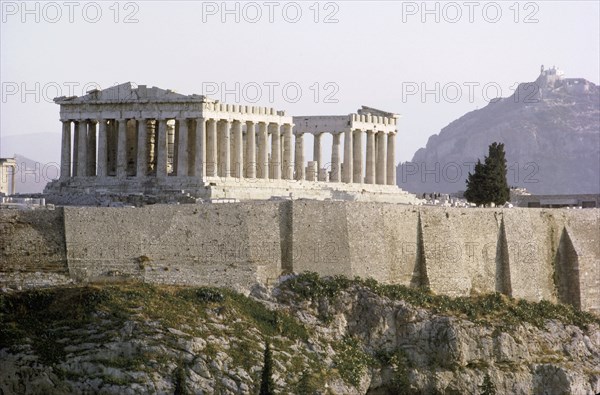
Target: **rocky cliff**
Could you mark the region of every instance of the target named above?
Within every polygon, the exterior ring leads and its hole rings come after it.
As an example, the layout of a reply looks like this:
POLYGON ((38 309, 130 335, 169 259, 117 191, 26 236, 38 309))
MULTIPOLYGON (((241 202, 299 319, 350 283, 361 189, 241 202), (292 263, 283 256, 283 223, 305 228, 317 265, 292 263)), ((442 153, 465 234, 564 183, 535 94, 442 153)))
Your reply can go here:
POLYGON ((0 301, 0 394, 98 393, 113 394, 162 393, 251 394, 258 393, 265 341, 269 341, 273 354, 273 377, 278 394, 341 394, 482 393, 485 388, 498 394, 593 394, 600 391, 600 317, 546 302, 530 303, 495 295, 454 298, 435 296, 427 291, 339 277, 322 279, 310 273, 286 279, 273 288, 256 287, 249 296, 218 288, 182 288, 144 285, 136 283, 50 289, 2 294, 0 301))
POLYGON ((512 96, 491 101, 486 107, 468 113, 443 128, 440 133, 430 137, 425 148, 418 149, 411 161, 400 165, 397 174, 399 184, 403 189, 413 192, 444 192, 449 193, 466 189, 465 180, 474 163, 487 154, 487 147, 493 142, 504 142, 507 155, 509 185, 525 187, 532 193, 543 194, 600 193, 600 90, 598 86, 583 79, 567 79, 552 73, 557 70, 551 69, 543 72, 535 82, 521 84, 512 96))

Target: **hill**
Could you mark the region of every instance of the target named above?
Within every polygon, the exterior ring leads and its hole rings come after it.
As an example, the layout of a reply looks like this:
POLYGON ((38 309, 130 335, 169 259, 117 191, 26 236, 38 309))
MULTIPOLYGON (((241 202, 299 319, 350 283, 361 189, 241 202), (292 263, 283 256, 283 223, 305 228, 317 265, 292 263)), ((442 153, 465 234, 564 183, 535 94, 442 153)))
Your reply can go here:
POLYGON ((490 102, 486 107, 468 113, 443 128, 439 134, 430 137, 425 147, 418 150, 411 161, 398 166, 398 183, 403 189, 413 192, 442 192, 449 193, 466 190, 465 180, 474 163, 486 154, 488 146, 493 142, 504 142, 507 159, 509 185, 523 187, 537 194, 600 193, 600 90, 598 86, 584 79, 574 78, 563 78, 557 69, 544 70, 534 82, 520 84, 512 96, 490 102))
POLYGON ((565 306, 510 299, 499 294, 458 298, 432 295, 428 291, 340 277, 322 279, 308 273, 289 277, 270 290, 257 285, 249 297, 224 288, 183 288, 127 283, 0 293, 0 392, 30 394, 107 393, 182 393, 256 394, 259 387, 265 341, 270 341, 273 357, 273 377, 277 393, 312 394, 363 394, 480 393, 485 378, 495 386, 497 394, 562 393, 594 393, 600 391, 600 317, 565 306))

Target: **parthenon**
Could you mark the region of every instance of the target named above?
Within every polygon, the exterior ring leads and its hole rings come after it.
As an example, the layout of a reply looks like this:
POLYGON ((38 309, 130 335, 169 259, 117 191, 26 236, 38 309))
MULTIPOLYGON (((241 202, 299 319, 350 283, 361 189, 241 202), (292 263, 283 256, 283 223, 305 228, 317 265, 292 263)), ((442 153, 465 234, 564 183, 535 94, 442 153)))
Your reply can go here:
POLYGON ((93 90, 80 97, 59 97, 54 100, 60 107, 60 119, 62 124, 61 177, 47 185, 46 193, 73 193, 105 191, 112 193, 150 193, 154 194, 185 193, 198 198, 266 199, 279 197, 387 201, 409 203, 415 198, 396 187, 395 143, 398 115, 364 106, 355 113, 341 116, 288 116, 285 112, 266 107, 223 103, 202 95, 185 95, 157 88, 126 83, 103 90, 93 90), (311 133, 314 142, 312 160, 305 161, 304 137, 311 133), (331 160, 323 159, 323 135, 332 134, 331 160), (343 136, 343 156, 339 153, 343 136))

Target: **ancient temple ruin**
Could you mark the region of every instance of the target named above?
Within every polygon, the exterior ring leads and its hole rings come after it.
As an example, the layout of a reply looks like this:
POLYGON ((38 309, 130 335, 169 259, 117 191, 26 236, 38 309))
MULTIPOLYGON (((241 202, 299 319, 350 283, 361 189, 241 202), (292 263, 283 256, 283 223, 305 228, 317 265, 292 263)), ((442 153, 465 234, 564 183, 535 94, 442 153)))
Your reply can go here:
POLYGON ((14 194, 16 193, 16 171, 17 167, 15 158, 0 158, 0 196, 14 194))
POLYGON ((62 125, 61 177, 47 185, 46 194, 107 193, 129 194, 138 193, 164 196, 181 194, 204 199, 226 198, 241 199, 298 198, 379 201, 414 203, 416 199, 396 186, 395 144, 398 115, 363 106, 357 113, 339 116, 288 116, 285 112, 266 107, 222 103, 202 95, 185 95, 157 88, 127 83, 104 90, 94 90, 81 97, 59 97, 54 100, 59 106, 62 125), (304 137, 307 133, 313 135, 314 146, 312 160, 305 161, 304 137), (332 135, 331 159, 323 158, 322 138, 327 132, 332 135))

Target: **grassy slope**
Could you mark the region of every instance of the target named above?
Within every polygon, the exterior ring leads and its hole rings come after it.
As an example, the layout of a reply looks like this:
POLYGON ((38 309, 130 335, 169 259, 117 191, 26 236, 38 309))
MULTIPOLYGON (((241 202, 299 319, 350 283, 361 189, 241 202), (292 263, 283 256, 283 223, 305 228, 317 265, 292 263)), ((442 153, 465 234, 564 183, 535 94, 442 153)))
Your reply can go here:
MULTIPOLYGON (((224 350, 233 360, 234 365, 249 371, 254 383, 258 383, 264 342, 268 340, 279 353, 275 356, 285 368, 285 390, 298 392, 300 388, 322 388, 325 381, 341 377, 347 384, 356 385, 357 372, 369 367, 388 364, 403 356, 383 354, 366 355, 357 339, 343 338, 331 345, 336 352, 333 362, 336 369, 331 369, 323 361, 326 350, 317 351, 309 344, 315 340, 314 329, 302 323, 288 311, 287 306, 272 311, 262 303, 229 290, 213 288, 184 288, 133 283, 126 284, 45 289, 0 295, 0 348, 30 346, 43 364, 57 367, 67 356, 66 345, 88 342, 91 332, 96 343, 108 342, 128 322, 136 322, 138 337, 166 336, 171 328, 181 332, 161 341, 176 344, 178 337, 207 339, 210 335, 235 340, 233 346, 223 350, 219 343, 208 341, 202 352, 209 359, 224 350), (74 333, 85 332, 78 338, 74 333)), ((351 280, 341 277, 322 279, 315 274, 307 273, 291 279, 280 285, 280 300, 288 300, 288 304, 336 297, 343 291, 356 287, 366 287, 378 295, 395 300, 404 300, 416 307, 423 307, 437 314, 463 317, 474 322, 506 329, 525 321, 541 327, 546 319, 553 319, 580 326, 590 323, 600 324, 600 318, 588 313, 579 312, 570 307, 546 302, 534 303, 511 299, 498 294, 475 297, 453 298, 434 295, 426 291, 399 286, 382 285, 370 280, 351 280)), ((169 359, 181 366, 182 362, 173 357, 154 352, 150 348, 130 357, 101 362, 120 369, 149 372, 159 369, 169 359)), ((185 380, 180 369, 173 376, 173 382, 185 380)), ((100 377, 114 384, 127 384, 115 378, 100 377)), ((66 380, 77 380, 71 373, 65 372, 66 380)), ((319 317, 323 326, 327 325, 328 317, 319 317)))

